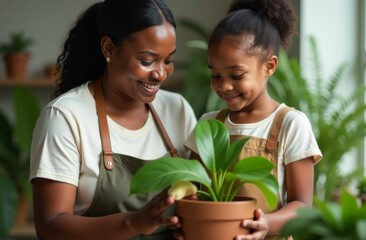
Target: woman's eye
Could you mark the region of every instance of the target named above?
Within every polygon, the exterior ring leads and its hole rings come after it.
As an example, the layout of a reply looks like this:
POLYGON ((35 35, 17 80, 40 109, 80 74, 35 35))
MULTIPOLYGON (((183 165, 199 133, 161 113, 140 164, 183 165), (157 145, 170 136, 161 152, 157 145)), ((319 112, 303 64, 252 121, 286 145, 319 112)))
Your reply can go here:
POLYGON ((140 60, 142 65, 145 66, 151 66, 153 63, 153 61, 148 61, 140 60))
POLYGON ((221 76, 216 74, 212 74, 210 75, 211 79, 212 79, 216 80, 221 78, 221 76))
POLYGON ((166 60, 165 63, 167 65, 174 64, 174 60, 166 60))

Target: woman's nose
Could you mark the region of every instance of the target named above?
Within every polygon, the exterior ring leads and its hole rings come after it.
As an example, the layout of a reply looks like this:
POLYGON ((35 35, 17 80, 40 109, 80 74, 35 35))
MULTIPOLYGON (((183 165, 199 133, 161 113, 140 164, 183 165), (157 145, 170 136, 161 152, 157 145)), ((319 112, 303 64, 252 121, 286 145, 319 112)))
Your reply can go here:
POLYGON ((158 67, 160 68, 154 69, 151 73, 151 77, 154 79, 156 79, 160 81, 164 81, 167 77, 167 73, 166 69, 162 66, 158 67))

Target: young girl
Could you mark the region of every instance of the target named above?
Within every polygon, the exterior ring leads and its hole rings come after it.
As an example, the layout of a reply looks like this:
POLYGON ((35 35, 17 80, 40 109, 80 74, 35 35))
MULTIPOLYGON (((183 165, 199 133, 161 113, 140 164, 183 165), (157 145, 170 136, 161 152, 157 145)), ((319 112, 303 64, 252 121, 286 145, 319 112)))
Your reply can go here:
MULTIPOLYGON (((216 93, 227 105, 227 109, 204 114, 201 119, 215 118, 224 122, 229 130, 232 141, 239 138, 247 137, 251 138, 242 151, 240 158, 252 155, 263 156, 275 163, 276 167, 273 173, 277 177, 279 184, 280 199, 277 207, 273 212, 269 211, 260 191, 253 186, 248 185, 242 189, 241 194, 258 198, 259 208, 256 212, 254 220, 244 220, 241 226, 253 229, 252 234, 245 236, 236 236, 236 239, 262 239, 267 235, 266 239, 277 238, 269 235, 277 235, 285 222, 296 216, 296 212, 299 208, 312 205, 314 166, 322 157, 308 119, 303 113, 276 101, 270 97, 267 91, 267 82, 276 69, 280 47, 287 48, 292 33, 295 27, 296 19, 293 10, 286 0, 264 0, 260 1, 246 0, 238 0, 233 2, 228 15, 215 28, 209 40, 208 55, 208 64, 211 71, 211 87, 216 93)), ((195 151, 195 145, 192 137, 185 142, 187 147, 195 151)))

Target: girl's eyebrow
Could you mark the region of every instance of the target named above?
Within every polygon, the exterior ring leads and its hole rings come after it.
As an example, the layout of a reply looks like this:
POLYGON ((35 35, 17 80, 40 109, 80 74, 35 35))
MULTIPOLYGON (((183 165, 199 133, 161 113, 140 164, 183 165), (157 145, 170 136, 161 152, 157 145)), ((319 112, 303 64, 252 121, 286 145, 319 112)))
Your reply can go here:
MULTIPOLYGON (((235 64, 237 65, 227 66, 226 69, 244 68, 246 69, 249 68, 245 65, 235 64)), ((215 69, 213 66, 209 65, 208 64, 208 68, 211 69, 215 69)))

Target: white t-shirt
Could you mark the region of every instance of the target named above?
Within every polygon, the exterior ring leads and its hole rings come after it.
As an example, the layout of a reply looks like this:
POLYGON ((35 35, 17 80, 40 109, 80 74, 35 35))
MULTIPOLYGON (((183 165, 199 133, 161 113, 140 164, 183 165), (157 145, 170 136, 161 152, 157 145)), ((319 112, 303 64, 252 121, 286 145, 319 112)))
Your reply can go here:
MULTIPOLYGON (((286 190, 284 187, 284 177, 285 165, 311 156, 316 164, 322 157, 322 155, 312 130, 310 122, 305 114, 297 110, 293 110, 288 112, 284 120, 278 137, 279 141, 278 164, 278 179, 280 190, 280 198, 283 205, 286 201, 286 190)), ((234 123, 230 120, 230 116, 226 117, 225 124, 229 130, 229 135, 243 135, 266 139, 268 138, 268 134, 271 126, 276 114, 286 104, 281 104, 273 113, 261 121, 253 123, 239 124, 234 123)), ((186 147, 194 151, 197 151, 194 139, 194 134, 192 133, 185 143, 186 147)), ((219 111, 214 111, 203 115, 199 120, 216 118, 219 111)))
MULTIPOLYGON (((36 177, 49 179, 71 184, 77 186, 77 199, 75 205, 75 214, 81 214, 88 209, 94 196, 99 170, 99 157, 102 150, 97 116, 96 112, 95 101, 86 84, 71 90, 49 103, 42 111, 34 131, 31 152, 31 160, 30 181, 36 177)), ((107 117, 111 141, 112 152, 128 155, 145 160, 152 160, 168 154, 166 147, 154 121, 153 117, 150 112, 144 127, 137 130, 126 129, 107 117)), ((186 100, 179 94, 160 90, 152 104, 155 108, 174 146, 181 157, 188 157, 188 153, 183 146, 184 142, 193 130, 196 123, 194 112, 186 100)))

